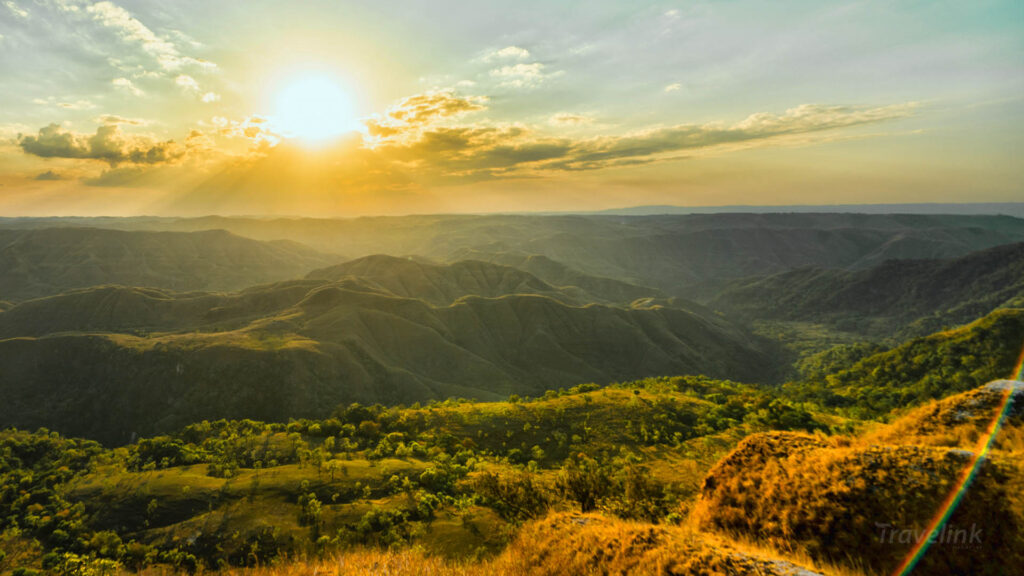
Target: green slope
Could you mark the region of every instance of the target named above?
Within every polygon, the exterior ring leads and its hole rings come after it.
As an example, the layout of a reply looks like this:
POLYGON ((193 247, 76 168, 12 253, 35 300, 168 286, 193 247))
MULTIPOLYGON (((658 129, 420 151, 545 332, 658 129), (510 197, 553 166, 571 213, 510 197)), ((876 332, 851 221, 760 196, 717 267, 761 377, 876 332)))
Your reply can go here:
POLYGON ((236 290, 255 284, 298 277, 313 269, 338 261, 338 257, 320 253, 291 241, 263 242, 240 237, 222 230, 210 230, 192 233, 124 231, 89 228, 46 228, 23 230, 0 230, 0 299, 16 301, 55 294, 71 289, 107 284, 117 284, 177 290, 236 290))
POLYGON ((441 265, 414 259, 380 255, 373 255, 311 272, 306 278, 339 281, 346 278, 357 278, 398 296, 421 299, 433 305, 448 305, 464 296, 473 295, 487 297, 495 297, 511 294, 535 294, 547 296, 568 304, 578 305, 605 300, 577 289, 555 287, 526 271, 513 267, 473 260, 462 260, 446 265, 441 265))
POLYGON ((1024 301, 1024 242, 995 247, 950 260, 891 260, 870 269, 853 272, 817 269, 796 270, 768 277, 734 282, 708 305, 743 317, 816 322, 872 335, 890 337, 898 330, 921 334, 973 320, 999 307, 1024 301))
MULTIPOLYGON (((1024 309, 1001 309, 960 328, 910 340, 890 350, 870 354, 864 357, 852 355, 853 365, 835 364, 828 374, 809 382, 790 384, 791 391, 798 397, 814 398, 835 406, 845 406, 862 416, 878 416, 903 407, 912 406, 968 390, 990 381, 1007 377, 1015 369, 1024 341, 1024 309)), ((819 358, 826 363, 829 359, 827 353, 819 358)), ((827 372, 809 367, 813 373, 827 372)), ((813 365, 815 358, 805 361, 813 365)))
POLYGON ((298 416, 323 416, 333 405, 349 401, 399 403, 457 396, 493 399, 515 393, 531 395, 581 381, 606 382, 660 374, 702 374, 755 381, 772 379, 776 363, 758 341, 720 317, 697 308, 690 310, 649 303, 643 307, 572 306, 540 294, 512 294, 491 298, 457 294, 482 288, 492 292, 506 288, 547 287, 529 275, 504 267, 472 262, 432 268, 433 272, 473 281, 448 285, 453 302, 439 306, 384 290, 379 281, 343 274, 338 282, 311 279, 261 286, 230 294, 176 293, 145 289, 106 286, 22 303, 0 314, 0 393, 11 400, 0 407, 0 423, 30 428, 43 426, 113 442, 127 442, 132 433, 153 434, 198 420, 226 417, 276 420, 298 416), (498 271, 497 276, 467 274, 467 271, 498 271), (476 280, 497 278, 496 287, 476 280))

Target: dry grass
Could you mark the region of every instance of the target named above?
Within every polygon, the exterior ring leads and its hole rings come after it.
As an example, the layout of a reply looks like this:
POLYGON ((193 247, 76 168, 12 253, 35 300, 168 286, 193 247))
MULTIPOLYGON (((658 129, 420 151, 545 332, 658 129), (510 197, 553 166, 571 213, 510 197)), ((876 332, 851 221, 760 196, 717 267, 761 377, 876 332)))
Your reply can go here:
POLYGON ((385 576, 483 576, 487 575, 500 576, 514 576, 511 572, 504 571, 492 562, 464 563, 451 562, 437 557, 430 557, 416 550, 392 551, 367 549, 352 551, 334 558, 312 562, 297 562, 262 568, 234 569, 221 572, 223 576, 343 576, 363 574, 385 576))
MULTIPOLYGON (((894 568, 913 548, 913 540, 883 540, 880 525, 904 532, 920 531, 939 512, 970 460, 967 453, 946 448, 909 445, 871 445, 785 433, 755 435, 747 439, 709 473, 694 513, 700 528, 731 535, 732 539, 754 540, 771 549, 823 561, 860 566, 882 573, 894 568)), ((1001 573, 1024 555, 1024 542, 1016 531, 1020 523, 1006 479, 1016 472, 998 459, 985 462, 950 521, 951 527, 983 527, 983 540, 967 547, 953 545, 933 546, 917 569, 919 573, 1001 573)))
MULTIPOLYGON (((821 564, 797 563, 794 556, 784 557, 774 551, 748 543, 737 543, 700 534, 685 526, 667 526, 619 520, 596 514, 556 513, 544 519, 526 525, 508 548, 500 555, 489 560, 457 562, 426 554, 420 549, 393 551, 374 549, 352 550, 327 559, 283 561, 269 566, 250 568, 228 568, 207 574, 222 576, 460 576, 677 575, 732 576, 740 574, 775 576, 794 574, 799 566, 808 566, 830 576, 863 576, 862 572, 821 564)), ((172 570, 156 566, 143 572, 143 576, 180 576, 172 570)))

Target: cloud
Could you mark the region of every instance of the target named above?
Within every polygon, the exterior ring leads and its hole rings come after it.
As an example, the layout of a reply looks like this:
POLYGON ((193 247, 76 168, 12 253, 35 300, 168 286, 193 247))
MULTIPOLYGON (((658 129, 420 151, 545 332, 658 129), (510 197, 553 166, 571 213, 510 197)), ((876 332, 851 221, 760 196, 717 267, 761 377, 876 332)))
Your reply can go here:
POLYGON ((490 71, 491 77, 498 79, 503 87, 504 86, 520 88, 525 87, 535 87, 539 85, 548 78, 560 75, 560 72, 550 73, 544 73, 545 64, 538 62, 531 63, 519 63, 511 65, 505 65, 490 71))
POLYGON ((186 75, 177 75, 174 82, 180 87, 187 92, 195 93, 199 91, 200 87, 197 81, 193 77, 186 75))
POLYGON ((235 120, 218 116, 189 132, 180 145, 125 135, 119 130, 125 119, 111 115, 94 135, 70 133, 54 123, 39 130, 38 135, 18 137, 17 144, 28 154, 44 157, 89 159, 107 162, 111 168, 85 183, 98 186, 141 186, 156 182, 179 182, 193 170, 203 170, 222 186, 277 186, 296 178, 312 186, 341 187, 351 191, 400 190, 492 180, 548 177, 552 175, 669 161, 701 151, 818 142, 836 137, 827 133, 912 116, 916 106, 912 103, 881 107, 801 105, 780 113, 754 113, 738 121, 672 125, 625 133, 579 138, 551 131, 588 122, 588 116, 562 112, 537 125, 494 122, 484 118, 467 119, 468 114, 486 110, 487 99, 460 95, 451 90, 425 92, 402 100, 368 123, 368 134, 355 133, 319 155, 324 165, 306 175, 311 161, 308 152, 292 145, 267 128, 266 119, 256 116, 235 120))
MULTIPOLYGON (((732 123, 679 124, 626 133, 580 138, 550 133, 551 126, 565 127, 588 121, 588 117, 569 113, 557 114, 542 125, 492 122, 482 117, 467 123, 466 113, 486 110, 484 100, 464 97, 450 90, 414 95, 395 104, 383 116, 368 123, 368 137, 356 133, 326 154, 330 161, 312 175, 299 166, 308 166, 307 153, 283 140, 276 146, 269 142, 218 174, 218 186, 241 186, 247 189, 283 185, 291 179, 320 178, 308 184, 312 187, 342 187, 350 191, 411 190, 483 181, 549 177, 553 175, 669 161, 700 151, 776 145, 796 141, 804 143, 828 139, 826 132, 903 118, 913 114, 914 104, 878 107, 802 105, 779 114, 757 113, 732 123)), ((252 139, 260 139, 264 129, 260 121, 236 122, 221 118, 214 122, 221 134, 252 139)))
POLYGON ((187 94, 193 95, 203 103, 211 103, 219 101, 221 98, 220 94, 210 91, 204 91, 197 80, 191 76, 187 75, 179 75, 175 77, 175 83, 187 94))
POLYGON ((681 83, 673 83, 664 87, 663 91, 666 93, 670 93, 672 92, 679 91, 682 87, 681 83))
MULTIPOLYGON (((266 148, 275 146, 281 142, 282 136, 267 127, 267 119, 260 116, 255 115, 239 120, 234 120, 219 116, 212 117, 212 134, 223 138, 241 140, 247 145, 252 147, 249 151, 265 151, 266 148)), ((202 135, 202 132, 194 131, 198 135, 202 135)), ((212 144, 208 148, 214 148, 212 144)), ((191 133, 189 139, 193 137, 191 133)))
POLYGON ((33 103, 40 105, 47 105, 69 110, 86 110, 96 108, 95 104, 88 100, 80 99, 72 101, 70 100, 60 100, 52 96, 44 99, 42 98, 37 98, 33 99, 33 103))
POLYGON ((488 62, 500 60, 524 60, 529 58, 531 54, 527 49, 517 46, 512 45, 490 52, 483 57, 484 61, 488 62))
POLYGON ((95 118, 94 121, 100 124, 115 124, 139 126, 147 125, 149 122, 143 119, 127 118, 116 115, 109 114, 105 114, 95 118))
POLYGON ((94 135, 80 134, 67 131, 57 124, 51 124, 40 129, 37 135, 21 136, 18 140, 18 144, 25 153, 45 158, 60 158, 102 160, 113 166, 124 163, 141 164, 157 164, 175 161, 183 155, 183 150, 173 141, 154 141, 148 138, 130 137, 122 133, 118 124, 107 124, 99 126, 94 135))
POLYGON ((783 138, 799 136, 807 137, 829 131, 903 118, 912 114, 915 107, 913 103, 883 107, 867 107, 804 105, 793 108, 781 114, 757 113, 735 123, 682 124, 622 134, 579 139, 549 136, 529 126, 476 124, 465 126, 431 126, 379 144, 374 150, 379 162, 395 162, 412 167, 420 174, 446 179, 478 179, 527 176, 555 172, 591 170, 669 160, 687 152, 741 145, 745 146, 768 145, 783 138))
POLYGON ((685 124, 664 128, 652 129, 622 136, 600 137, 578 143, 567 157, 551 164, 549 168, 572 170, 601 168, 624 161, 653 161, 662 155, 734 144, 757 144, 787 136, 804 135, 907 117, 911 115, 916 105, 912 103, 883 107, 826 106, 806 104, 787 110, 784 114, 756 113, 733 125, 714 123, 700 125, 685 124))
POLYGON ((460 96, 455 94, 455 90, 443 90, 431 91, 406 98, 389 108, 381 118, 375 118, 366 122, 369 133, 373 136, 384 138, 393 137, 415 128, 421 128, 439 121, 454 118, 470 112, 486 110, 486 97, 460 96))
POLYGON ((109 170, 105 170, 97 176, 83 179, 83 183, 88 186, 107 187, 135 187, 145 184, 145 178, 150 175, 149 171, 143 168, 136 166, 127 166, 129 167, 113 168, 109 170))
POLYGON ((593 118, 589 116, 578 114, 562 112, 554 115, 549 119, 549 123, 556 126, 569 126, 589 124, 593 122, 593 118))
MULTIPOLYGON (((60 49, 57 55, 72 49, 82 54, 81 58, 66 58, 70 63, 84 68, 101 66, 103 62, 112 69, 112 83, 114 88, 138 97, 145 95, 138 82, 146 82, 147 90, 158 90, 157 83, 172 82, 183 75, 196 79, 196 86, 185 92, 198 98, 211 91, 209 86, 202 85, 206 82, 204 75, 218 69, 215 63, 188 52, 204 49, 203 45, 182 32, 174 29, 163 29, 158 32, 148 26, 132 12, 109 0, 94 2, 90 0, 36 0, 37 5, 50 12, 37 18, 51 21, 46 29, 54 38, 60 49)), ((164 24, 167 14, 161 11, 153 12, 140 7, 140 15, 158 14, 164 24)), ((101 73, 97 70, 89 70, 90 78, 101 73)))
POLYGON ((47 171, 39 174, 33 179, 39 181, 54 181, 61 180, 64 178, 62 176, 52 170, 47 171))
POLYGON ((137 97, 142 97, 145 93, 140 89, 128 78, 120 77, 112 80, 111 84, 117 88, 125 91, 137 97))
MULTIPOLYGON (((85 11, 97 22, 110 29, 114 30, 124 42, 137 45, 154 60, 163 72, 173 73, 187 67, 194 67, 202 69, 211 69, 217 66, 212 62, 183 55, 172 41, 159 36, 123 8, 108 1, 104 1, 86 6, 85 11)), ((75 9, 69 11, 78 11, 75 5, 75 9)))
POLYGON ((20 7, 17 3, 12 0, 5 0, 3 3, 10 12, 15 16, 21 19, 27 19, 30 15, 28 11, 20 7))

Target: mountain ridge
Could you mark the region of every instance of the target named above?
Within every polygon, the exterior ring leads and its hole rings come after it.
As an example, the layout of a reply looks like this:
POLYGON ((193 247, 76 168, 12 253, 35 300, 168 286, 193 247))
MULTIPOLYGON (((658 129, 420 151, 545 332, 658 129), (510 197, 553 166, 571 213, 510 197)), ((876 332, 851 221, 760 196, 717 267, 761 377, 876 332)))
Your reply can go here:
MULTIPOLYGON (((458 298, 446 304, 395 294, 343 267, 337 281, 306 279, 254 287, 235 293, 180 293, 131 287, 103 286, 23 302, 0 314, 0 376, 2 392, 20 400, 0 409, 0 420, 24 427, 46 426, 63 431, 61 422, 81 422, 66 431, 121 442, 130 432, 155 433, 199 419, 234 418, 280 419, 289 416, 315 416, 342 402, 410 402, 457 396, 497 399, 513 393, 532 395, 551 388, 583 381, 607 382, 663 373, 703 373, 756 381, 772 377, 773 364, 766 344, 728 321, 698 307, 686 309, 651 303, 639 307, 595 303, 572 305, 544 294, 447 294, 458 298), (60 410, 74 410, 91 402, 91 418, 74 418, 64 413, 47 417, 37 409, 47 396, 77 399, 60 410), (167 414, 160 422, 127 414, 167 414), (123 397, 124 403, 95 403, 95 398, 123 397)), ((513 274, 516 288, 526 273, 486 263, 469 263, 471 269, 513 274)), ((464 265, 457 263, 430 269, 463 277, 464 265)), ((543 293, 549 285, 530 280, 543 293)))
POLYGON ((24 230, 0 230, 0 268, 4 273, 0 278, 0 299, 24 300, 102 284, 117 284, 176 290, 220 290, 239 289, 255 284, 298 276, 314 268, 338 261, 338 257, 320 253, 290 240, 263 242, 242 237, 225 230, 208 230, 190 233, 127 231, 92 228, 45 228, 24 230))

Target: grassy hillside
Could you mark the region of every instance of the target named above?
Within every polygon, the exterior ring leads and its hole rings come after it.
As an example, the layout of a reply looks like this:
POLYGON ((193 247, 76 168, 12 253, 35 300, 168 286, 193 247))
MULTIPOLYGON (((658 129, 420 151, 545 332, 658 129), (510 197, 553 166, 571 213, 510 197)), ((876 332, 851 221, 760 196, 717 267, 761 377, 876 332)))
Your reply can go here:
POLYGON ((1024 309, 1006 309, 996 311, 966 326, 911 340, 890 350, 880 351, 873 347, 846 348, 847 355, 837 350, 807 359, 803 364, 804 370, 816 375, 810 381, 789 385, 788 390, 797 398, 814 398, 827 405, 847 408, 853 413, 863 416, 876 417, 897 409, 916 405, 964 391, 1003 377, 1012 372, 1019 358, 1021 344, 1024 340, 1024 309))
POLYGON ((65 554, 113 559, 129 566, 156 562, 179 566, 262 563, 285 555, 331 553, 353 546, 419 546, 432 553, 457 558, 491 555, 506 546, 519 526, 554 510, 596 512, 637 522, 678 522, 696 493, 705 470, 745 432, 770 429, 825 430, 835 420, 777 400, 763 390, 740 384, 688 376, 624 383, 605 388, 585 384, 532 400, 516 398, 494 403, 447 402, 409 408, 350 405, 337 409, 331 418, 274 424, 246 421, 200 422, 168 436, 148 438, 112 451, 89 441, 68 440, 49 432, 0 432, 0 532, 23 543, 34 540, 55 556, 35 558, 51 567, 65 554))
MULTIPOLYGON (((58 571, 127 569, 158 565, 174 570, 276 563, 275 573, 308 572, 317 566, 340 565, 355 575, 388 568, 392 573, 485 574, 734 574, 738 573, 851 575, 886 572, 905 557, 913 541, 878 539, 879 525, 911 534, 929 520, 955 485, 1008 387, 992 385, 925 405, 890 424, 851 437, 821 433, 846 427, 839 419, 779 399, 774 392, 729 382, 681 376, 600 387, 585 385, 535 398, 493 403, 447 402, 409 408, 352 405, 339 408, 331 418, 278 424, 243 421, 201 422, 169 436, 147 438, 115 451, 43 431, 0 433, 0 551, 0 573, 34 565, 58 571)), ((1024 544, 1017 529, 1024 515, 1018 489, 1024 481, 1018 458, 1023 445, 1018 397, 993 450, 950 521, 953 528, 982 526, 981 541, 968 547, 934 545, 915 572, 1001 574, 1021 560, 1024 544)))
POLYGON ((542 255, 514 252, 496 253, 478 252, 470 249, 465 257, 478 257, 527 271, 555 286, 577 287, 587 293, 612 302, 630 302, 642 298, 663 297, 664 293, 659 290, 622 281, 611 278, 586 274, 564 264, 542 255))
POLYGON ((980 462, 976 475, 947 521, 947 529, 918 564, 914 574, 1005 574, 1024 560, 1024 540, 1019 529, 1024 518, 1024 503, 1019 490, 1024 478, 1019 457, 1024 447, 1021 382, 1002 381, 923 406, 892 423, 855 438, 828 438, 789 433, 758 434, 748 438, 711 470, 703 484, 697 517, 704 528, 757 540, 776 549, 837 561, 854 560, 876 573, 889 573, 905 559, 931 519, 941 511, 959 484, 1000 410, 1005 394, 1011 393, 1011 405, 989 456, 980 462))
POLYGON ((751 318, 763 318, 823 323, 840 329, 875 336, 889 337, 901 330, 919 335, 970 321, 1024 297, 1024 242, 992 248, 950 260, 891 260, 872 268, 853 272, 821 269, 804 269, 751 280, 737 281, 716 297, 710 306, 751 318))
MULTIPOLYGON (((383 271, 356 277, 344 273, 338 281, 310 279, 257 287, 230 294, 175 293, 134 288, 102 287, 26 302, 0 314, 0 390, 12 400, 0 407, 0 422, 27 428, 42 426, 112 442, 127 442, 133 433, 149 436, 202 419, 317 417, 343 401, 407 403, 455 396, 495 400, 513 393, 532 395, 581 381, 607 382, 668 373, 699 374, 757 381, 773 378, 775 363, 758 341, 724 319, 694 306, 691 311, 649 302, 636 307, 598 305, 572 306, 543 295, 517 294, 486 298, 463 292, 524 288, 521 280, 502 286, 501 278, 526 278, 529 286, 547 286, 526 273, 482 263, 457 264, 429 269, 454 301, 437 305, 398 295, 384 288, 383 271), (499 283, 495 287, 477 281, 489 278, 499 283)), ((405 285, 394 279, 396 291, 405 285)))
POLYGON ((209 230, 195 233, 124 231, 89 228, 44 228, 25 230, 0 230, 0 299, 15 301, 51 295, 72 289, 107 284, 117 284, 184 291, 193 290, 236 290, 255 284, 298 277, 313 269, 339 261, 338 257, 320 253, 291 241, 262 242, 240 237, 222 230, 209 230))
POLYGON ((473 260, 460 260, 447 265, 440 265, 416 259, 373 255, 312 272, 306 278, 337 281, 350 277, 369 282, 395 295, 422 299, 434 305, 450 304, 464 296, 496 297, 511 294, 534 294, 547 296, 571 305, 582 305, 590 303, 612 303, 627 304, 640 298, 659 296, 661 291, 593 277, 570 270, 549 260, 547 266, 532 264, 539 258, 528 258, 519 263, 542 271, 554 283, 548 283, 524 268, 473 260))

